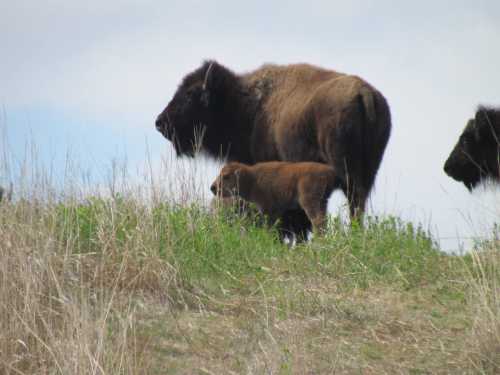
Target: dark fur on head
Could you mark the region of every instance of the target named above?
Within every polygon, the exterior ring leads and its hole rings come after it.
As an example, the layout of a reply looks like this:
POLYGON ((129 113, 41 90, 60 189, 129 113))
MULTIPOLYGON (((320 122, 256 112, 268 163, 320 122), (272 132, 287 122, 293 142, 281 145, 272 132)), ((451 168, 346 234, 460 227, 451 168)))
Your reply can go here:
POLYGON ((454 179, 463 183, 470 190, 474 189, 478 184, 488 178, 500 179, 499 171, 500 129, 500 109, 497 109, 480 106, 477 111, 474 118, 469 120, 458 141, 448 158, 444 166, 445 173, 454 179))
POLYGON ((156 127, 166 138, 172 142, 178 155, 194 156, 198 147, 206 151, 209 155, 248 163, 252 162, 248 142, 251 135, 252 126, 245 120, 252 118, 246 114, 255 113, 252 109, 253 103, 239 79, 233 72, 214 61, 205 61, 201 67, 186 76, 178 88, 173 98, 156 120, 156 127))

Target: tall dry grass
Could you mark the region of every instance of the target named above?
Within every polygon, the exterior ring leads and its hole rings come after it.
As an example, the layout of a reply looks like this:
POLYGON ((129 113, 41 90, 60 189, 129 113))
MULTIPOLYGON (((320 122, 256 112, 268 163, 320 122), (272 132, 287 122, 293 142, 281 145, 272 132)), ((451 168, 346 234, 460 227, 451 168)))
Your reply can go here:
POLYGON ((71 206, 65 206, 68 210, 63 218, 57 205, 31 202, 19 202, 15 204, 3 204, 0 208, 0 366, 4 374, 36 374, 49 373, 72 374, 132 374, 147 373, 148 357, 144 355, 146 348, 135 341, 135 328, 140 310, 149 297, 159 298, 168 303, 171 292, 176 289, 176 274, 174 268, 162 258, 151 244, 157 235, 146 212, 132 205, 127 206, 139 217, 132 235, 124 240, 117 239, 114 228, 118 226, 116 208, 112 203, 101 212, 96 223, 98 236, 92 239, 96 252, 80 252, 82 232, 73 230, 69 225, 79 225, 71 206))
POLYGON ((470 347, 469 358, 473 367, 480 373, 495 374, 500 373, 500 241, 497 237, 489 241, 482 242, 477 249, 472 250, 470 254, 471 262, 470 268, 465 281, 468 287, 469 308, 471 315, 471 330, 468 344, 470 347))
POLYGON ((183 192, 181 199, 187 201, 200 192, 193 188, 192 176, 196 166, 191 163, 172 164, 165 173, 165 162, 158 166, 148 162, 134 175, 130 174, 125 162, 111 161, 110 166, 98 172, 105 176, 99 183, 92 183, 76 161, 68 158, 64 171, 54 171, 54 166, 44 165, 33 142, 27 143, 25 156, 17 160, 10 151, 5 128, 0 125, 0 176, 3 182, 14 181, 14 200, 0 202, 0 374, 137 374, 148 373, 147 340, 135 341, 136 324, 148 299, 162 300, 167 306, 178 291, 176 269, 157 252, 158 226, 154 227, 150 208, 155 202, 166 201, 174 196, 174 192, 183 192), (127 215, 134 216, 133 230, 118 239, 116 230, 127 215), (93 222, 81 210, 92 205, 88 198, 99 201, 99 210, 92 216, 93 222), (115 205, 119 196, 129 196, 128 204, 115 205), (91 238, 84 236, 89 229, 96 235, 91 238), (169 179, 178 170, 177 179, 169 179), (89 252, 89 240, 94 250, 89 252))

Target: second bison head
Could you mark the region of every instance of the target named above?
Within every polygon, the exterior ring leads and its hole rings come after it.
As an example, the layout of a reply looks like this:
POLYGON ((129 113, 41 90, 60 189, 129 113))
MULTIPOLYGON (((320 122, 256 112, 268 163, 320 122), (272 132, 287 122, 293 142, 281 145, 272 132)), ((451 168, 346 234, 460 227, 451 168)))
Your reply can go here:
POLYGON ((449 176, 458 181, 463 183, 470 191, 486 178, 499 178, 499 147, 500 125, 500 110, 491 109, 480 107, 476 113, 475 117, 469 120, 457 143, 448 158, 444 166, 444 170, 449 176))

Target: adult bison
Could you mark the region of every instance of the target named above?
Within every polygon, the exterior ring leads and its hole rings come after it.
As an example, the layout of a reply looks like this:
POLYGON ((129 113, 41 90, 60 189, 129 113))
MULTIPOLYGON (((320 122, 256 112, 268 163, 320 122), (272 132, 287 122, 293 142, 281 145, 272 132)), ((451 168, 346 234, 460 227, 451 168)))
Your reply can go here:
MULTIPOLYGON (((173 98, 156 120, 156 128, 174 145, 177 155, 194 156, 198 149, 213 157, 251 164, 264 161, 311 161, 331 164, 340 176, 341 188, 348 198, 351 217, 355 217, 364 211, 366 200, 374 182, 391 130, 390 110, 384 96, 361 78, 305 64, 298 64, 281 66, 269 64, 247 74, 237 74, 215 61, 207 61, 199 68, 185 76, 173 98)), ((311 224, 302 210, 300 224, 310 230, 311 224)))
POLYGON ((481 105, 477 111, 474 118, 469 120, 458 141, 445 163, 444 168, 445 173, 457 181, 462 182, 470 191, 487 178, 492 178, 498 181, 500 177, 499 171, 500 165, 500 109, 488 108, 481 105))

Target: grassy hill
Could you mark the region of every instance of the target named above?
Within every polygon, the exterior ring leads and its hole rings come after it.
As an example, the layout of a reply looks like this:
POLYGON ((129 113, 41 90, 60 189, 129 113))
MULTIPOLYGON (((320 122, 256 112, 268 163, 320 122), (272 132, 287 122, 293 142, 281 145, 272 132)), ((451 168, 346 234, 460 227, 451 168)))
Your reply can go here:
POLYGON ((0 374, 307 374, 360 373, 365 374, 500 373, 500 250, 496 239, 478 245, 466 256, 444 255, 426 231, 393 217, 369 218, 364 228, 341 225, 340 221, 331 217, 329 235, 292 248, 277 241, 276 234, 228 211, 213 212, 197 205, 158 204, 150 206, 133 197, 89 198, 84 203, 72 201, 41 203, 34 200, 0 204, 0 374))

